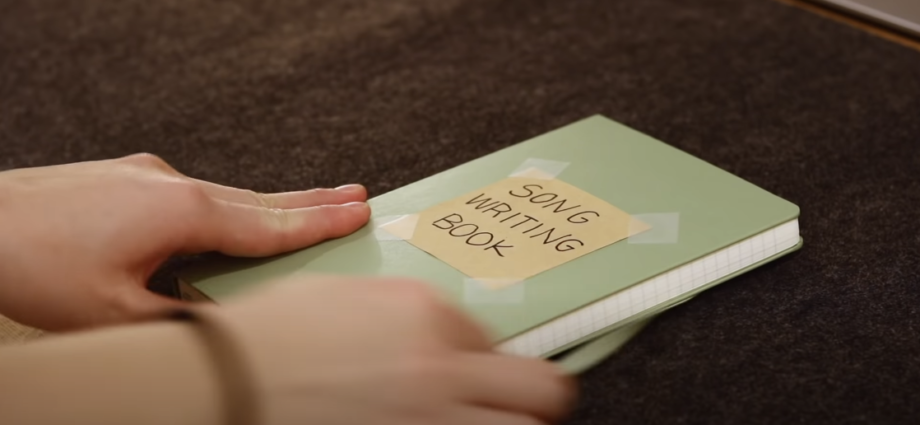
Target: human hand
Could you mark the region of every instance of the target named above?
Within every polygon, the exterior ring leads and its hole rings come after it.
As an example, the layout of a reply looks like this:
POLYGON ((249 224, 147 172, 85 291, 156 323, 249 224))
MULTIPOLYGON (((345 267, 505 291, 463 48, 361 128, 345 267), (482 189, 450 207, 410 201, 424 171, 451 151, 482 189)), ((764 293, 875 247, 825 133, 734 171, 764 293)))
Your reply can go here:
POLYGON ((366 190, 360 186, 265 195, 209 183, 184 176, 153 155, 133 155, 126 158, 6 171, 0 175, 0 312, 13 320, 46 330, 61 331, 145 319, 177 306, 180 301, 154 294, 145 288, 150 275, 171 255, 216 251, 235 256, 268 256, 305 247, 327 239, 344 236, 363 226, 369 218, 366 190))
POLYGON ((509 356, 493 352, 490 337, 466 316, 436 296, 430 286, 418 281, 393 278, 302 277, 260 287, 258 291, 220 305, 200 306, 221 319, 249 368, 234 368, 255 381, 258 423, 269 425, 317 424, 330 425, 372 424, 377 425, 538 425, 552 423, 566 414, 574 401, 575 387, 570 378, 547 361, 509 356))

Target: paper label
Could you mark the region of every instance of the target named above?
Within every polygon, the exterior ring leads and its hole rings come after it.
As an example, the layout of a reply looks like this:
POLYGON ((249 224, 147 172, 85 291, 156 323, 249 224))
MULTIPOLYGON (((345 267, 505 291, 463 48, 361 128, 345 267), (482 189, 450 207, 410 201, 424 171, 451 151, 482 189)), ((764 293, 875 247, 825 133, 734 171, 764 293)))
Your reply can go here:
MULTIPOLYGON (((419 213, 415 228, 408 242, 445 262, 470 277, 480 279, 506 279, 511 282, 520 281, 651 228, 614 206, 584 191, 557 179, 548 179, 522 172, 481 189, 432 207, 419 213)), ((389 230, 385 224, 384 229, 398 234, 407 234, 400 226, 389 230)))

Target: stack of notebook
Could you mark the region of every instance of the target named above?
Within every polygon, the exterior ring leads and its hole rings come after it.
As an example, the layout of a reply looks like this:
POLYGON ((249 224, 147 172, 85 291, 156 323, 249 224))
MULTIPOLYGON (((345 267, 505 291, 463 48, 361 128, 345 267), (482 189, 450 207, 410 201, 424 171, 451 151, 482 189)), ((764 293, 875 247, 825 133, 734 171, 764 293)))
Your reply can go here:
POLYGON ((373 212, 371 223, 352 235, 271 259, 228 259, 191 268, 178 274, 178 286, 184 299, 215 302, 270 279, 301 273, 408 276, 425 280, 493 332, 497 349, 515 355, 552 358, 575 372, 585 370, 627 342, 649 319, 713 286, 800 248, 797 206, 731 174, 664 143, 601 116, 593 116, 368 200, 373 212))

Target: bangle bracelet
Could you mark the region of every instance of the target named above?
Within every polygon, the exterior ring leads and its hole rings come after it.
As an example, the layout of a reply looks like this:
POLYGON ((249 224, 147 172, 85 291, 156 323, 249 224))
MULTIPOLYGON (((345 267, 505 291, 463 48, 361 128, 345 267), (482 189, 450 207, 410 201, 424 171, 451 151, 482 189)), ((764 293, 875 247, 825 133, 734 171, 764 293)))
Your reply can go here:
POLYGON ((224 402, 224 413, 227 425, 257 425, 258 404, 250 370, 231 334, 220 318, 214 316, 206 309, 193 309, 175 311, 170 317, 177 320, 192 322, 195 326, 211 353, 222 394, 224 402))

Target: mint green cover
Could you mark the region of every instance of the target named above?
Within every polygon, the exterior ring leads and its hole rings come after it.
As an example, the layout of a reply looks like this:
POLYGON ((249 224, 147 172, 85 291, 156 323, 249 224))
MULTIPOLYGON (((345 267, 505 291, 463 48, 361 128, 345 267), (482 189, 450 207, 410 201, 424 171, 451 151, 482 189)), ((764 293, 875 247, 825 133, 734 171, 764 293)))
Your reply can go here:
POLYGON ((601 116, 593 116, 368 200, 373 212, 371 223, 352 235, 271 259, 246 260, 240 259, 211 263, 181 271, 179 278, 216 302, 266 280, 295 273, 410 276, 429 281, 503 340, 671 269, 798 217, 799 207, 729 173, 648 136, 601 116), (383 223, 382 218, 414 213, 504 179, 529 157, 570 163, 558 177, 631 214, 672 212, 680 214, 679 242, 666 244, 631 244, 621 241, 527 279, 521 303, 464 303, 464 275, 449 265, 404 241, 378 240, 373 229, 383 223))

